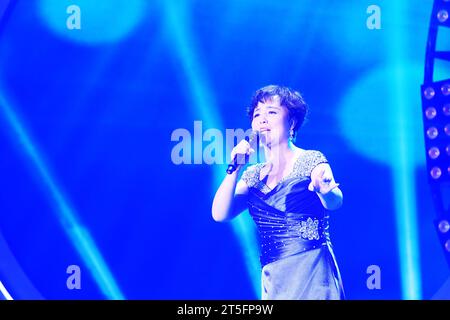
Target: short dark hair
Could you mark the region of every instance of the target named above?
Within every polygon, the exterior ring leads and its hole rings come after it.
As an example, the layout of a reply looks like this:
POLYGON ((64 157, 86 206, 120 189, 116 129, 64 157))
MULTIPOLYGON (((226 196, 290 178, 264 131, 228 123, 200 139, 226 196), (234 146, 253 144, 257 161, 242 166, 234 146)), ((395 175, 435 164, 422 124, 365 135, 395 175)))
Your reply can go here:
POLYGON ((289 115, 289 120, 296 120, 296 124, 294 128, 294 137, 304 122, 308 112, 308 107, 303 98, 299 92, 291 89, 292 88, 276 85, 269 85, 264 87, 257 90, 253 96, 251 102, 250 106, 248 108, 248 115, 251 122, 253 119, 254 108, 255 109, 259 102, 266 102, 267 100, 271 100, 274 96, 278 96, 280 100, 280 104, 288 109, 289 115))

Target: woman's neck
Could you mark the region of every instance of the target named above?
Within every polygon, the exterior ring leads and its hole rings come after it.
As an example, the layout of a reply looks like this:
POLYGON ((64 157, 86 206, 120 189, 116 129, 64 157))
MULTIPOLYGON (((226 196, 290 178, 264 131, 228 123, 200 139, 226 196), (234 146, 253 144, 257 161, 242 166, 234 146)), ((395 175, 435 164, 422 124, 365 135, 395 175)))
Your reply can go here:
POLYGON ((295 153, 298 148, 289 140, 275 145, 265 146, 265 156, 266 162, 272 166, 273 168, 284 167, 286 163, 290 160, 295 153))

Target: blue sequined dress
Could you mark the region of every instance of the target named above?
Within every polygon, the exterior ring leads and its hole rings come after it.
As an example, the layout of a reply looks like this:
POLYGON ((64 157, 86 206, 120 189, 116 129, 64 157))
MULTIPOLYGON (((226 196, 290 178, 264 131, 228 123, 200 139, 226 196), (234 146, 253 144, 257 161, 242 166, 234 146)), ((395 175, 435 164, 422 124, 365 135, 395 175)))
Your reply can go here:
POLYGON ((341 279, 332 248, 328 230, 328 215, 316 193, 308 190, 308 186, 311 181, 310 175, 314 167, 321 163, 326 163, 327 159, 320 151, 308 150, 302 152, 295 162, 292 172, 271 189, 260 178, 260 172, 265 164, 259 163, 248 167, 242 175, 242 179, 249 187, 248 209, 257 226, 260 238, 260 259, 262 267, 261 282, 262 300, 319 300, 344 299, 344 293, 341 279))

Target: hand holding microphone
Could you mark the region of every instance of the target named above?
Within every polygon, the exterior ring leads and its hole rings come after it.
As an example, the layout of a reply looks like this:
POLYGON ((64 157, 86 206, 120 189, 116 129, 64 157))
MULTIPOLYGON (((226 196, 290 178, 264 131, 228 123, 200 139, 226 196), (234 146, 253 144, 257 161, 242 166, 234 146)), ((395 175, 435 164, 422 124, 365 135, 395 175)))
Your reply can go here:
POLYGON ((232 174, 239 166, 245 165, 248 160, 248 157, 256 151, 251 146, 257 135, 257 131, 252 131, 250 135, 246 139, 241 141, 232 149, 231 156, 232 161, 230 163, 226 171, 228 174, 232 174))

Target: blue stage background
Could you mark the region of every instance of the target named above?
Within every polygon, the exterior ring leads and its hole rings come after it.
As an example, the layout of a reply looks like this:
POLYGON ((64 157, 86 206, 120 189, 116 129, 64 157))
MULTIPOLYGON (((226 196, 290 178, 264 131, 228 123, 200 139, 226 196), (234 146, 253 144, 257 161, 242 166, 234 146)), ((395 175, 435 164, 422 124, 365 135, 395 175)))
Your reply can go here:
MULTIPOLYGON (((178 142, 170 140, 173 131, 182 127, 194 134, 194 121, 202 121, 203 129, 249 128, 246 107, 254 90, 269 84, 285 84, 301 91, 310 107, 310 115, 297 140, 298 147, 321 150, 328 158, 344 194, 344 206, 331 214, 331 235, 348 299, 431 299, 450 274, 433 225, 435 214, 427 179, 420 98, 427 34, 433 1, 307 1, 291 0, 163 1, 117 0, 111 1, 19 0, 6 12, 0 33, 0 249, 0 280, 15 298, 76 299, 259 299, 257 256, 254 231, 246 213, 234 223, 220 224, 212 220, 210 209, 214 193, 224 175, 224 166, 204 164, 176 165, 171 160, 172 149, 178 142), (67 7, 75 3, 81 10, 81 30, 67 29, 67 7), (81 290, 68 290, 66 268, 76 264, 81 270, 81 290), (381 290, 367 289, 367 268, 374 264, 381 268, 381 290), (365 10, 374 4, 380 7, 381 29, 370 30, 365 23, 371 15, 365 10)), ((446 46, 449 38, 441 37, 439 45, 446 46)))

